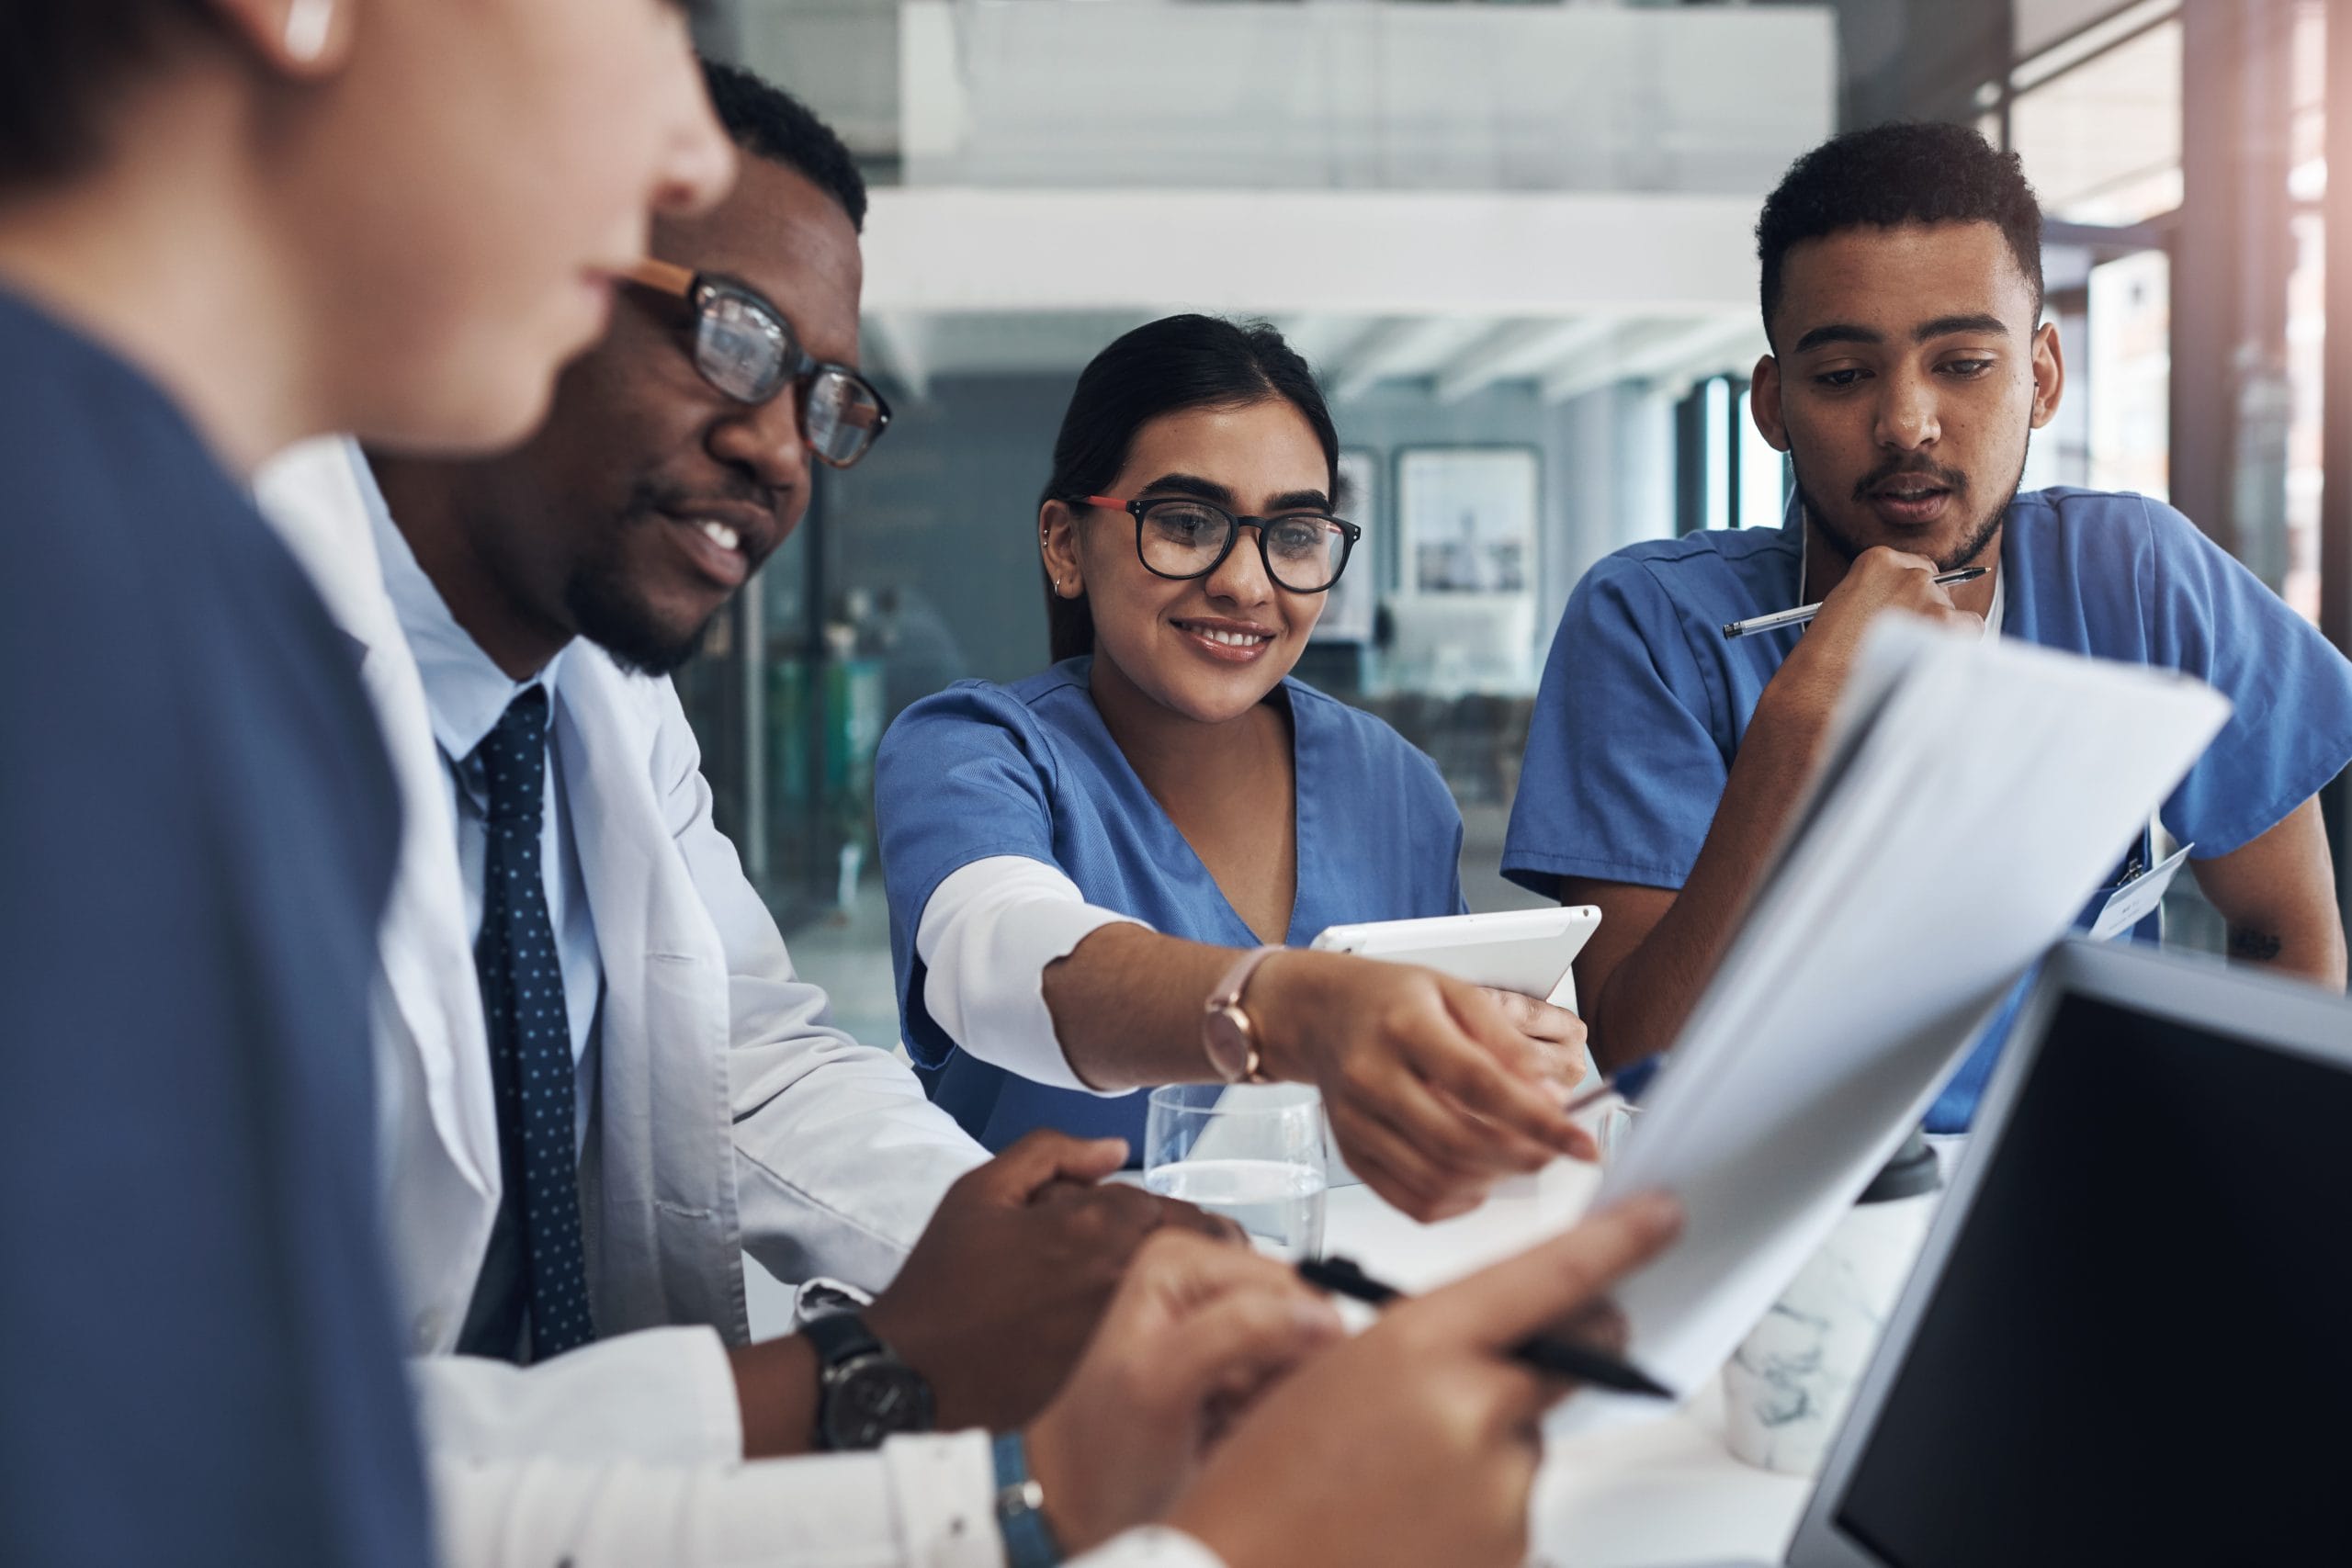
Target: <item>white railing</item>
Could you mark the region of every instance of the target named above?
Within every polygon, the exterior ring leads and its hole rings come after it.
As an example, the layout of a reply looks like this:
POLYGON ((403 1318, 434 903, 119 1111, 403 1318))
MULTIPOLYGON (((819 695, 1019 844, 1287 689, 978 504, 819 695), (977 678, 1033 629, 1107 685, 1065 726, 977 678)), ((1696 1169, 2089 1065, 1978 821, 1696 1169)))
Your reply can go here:
POLYGON ((1677 7, 1591 4, 1548 6, 1354 4, 1207 5, 1181 0, 741 0, 733 25, 746 58, 806 96, 864 154, 900 158, 906 183, 1067 187, 1332 188, 1754 193, 1769 188, 1791 159, 1833 130, 1837 87, 1836 22, 1829 6, 1677 7))

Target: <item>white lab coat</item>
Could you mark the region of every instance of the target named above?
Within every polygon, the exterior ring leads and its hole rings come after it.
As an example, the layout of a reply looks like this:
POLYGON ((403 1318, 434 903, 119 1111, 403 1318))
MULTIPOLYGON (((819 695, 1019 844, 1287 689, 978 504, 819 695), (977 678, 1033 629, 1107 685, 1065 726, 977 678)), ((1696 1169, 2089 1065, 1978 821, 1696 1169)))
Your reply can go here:
MULTIPOLYGON (((383 932, 376 1040, 385 1212, 448 1558, 463 1565, 624 1562, 655 1545, 665 1562, 982 1564, 998 1561, 984 1439, 969 1435, 895 1441, 885 1454, 746 1466, 724 1347, 746 1339, 742 1249, 787 1280, 820 1272, 876 1289, 888 1282, 949 1183, 986 1155, 925 1099, 905 1065, 827 1026, 824 993, 797 979, 779 933, 712 820, 695 744, 669 682, 628 676, 594 648, 575 647, 558 677, 555 736, 605 971, 596 1120, 582 1164, 589 1280, 601 1343, 530 1370, 452 1355, 498 1205, 500 1177, 488 1052, 458 876, 453 813, 419 678, 383 586, 347 446, 333 441, 296 448, 263 475, 259 497, 347 633, 387 738, 406 814, 406 831, 383 932)), ((1107 1561, 1205 1562, 1195 1544, 1158 1532, 1110 1551, 1107 1561)))
MULTIPOLYGON (((888 1283, 950 1182, 988 1157, 922 1091, 904 1064, 830 1027, 824 991, 797 978, 778 930, 712 820, 696 744, 670 682, 626 674, 596 648, 578 644, 558 673, 553 734, 605 971, 594 1118, 581 1164, 590 1286, 600 1337, 662 1325, 709 1325, 732 1345, 747 1338, 741 1252, 789 1281, 820 1271, 875 1290, 888 1283)), ((388 1209, 413 1354, 452 1351, 475 1283, 500 1195, 496 1125, 478 981, 465 924, 453 815, 418 676, 382 584, 347 446, 298 448, 264 477, 262 497, 322 583, 332 614, 364 650, 360 673, 384 727, 402 795, 407 833, 381 940, 385 982, 377 1018, 388 1209)))

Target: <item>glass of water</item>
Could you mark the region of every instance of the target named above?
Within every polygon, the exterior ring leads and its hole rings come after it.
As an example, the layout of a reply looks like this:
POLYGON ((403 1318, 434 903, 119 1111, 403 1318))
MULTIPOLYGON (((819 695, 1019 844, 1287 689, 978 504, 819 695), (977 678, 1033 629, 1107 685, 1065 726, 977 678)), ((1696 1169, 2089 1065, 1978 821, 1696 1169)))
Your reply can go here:
POLYGON ((1322 1251, 1328 1178, 1324 1122, 1317 1090, 1306 1085, 1194 1084, 1160 1088, 1148 1098, 1144 1172, 1148 1190, 1226 1216, 1239 1224, 1261 1251, 1289 1261, 1319 1257, 1322 1251))

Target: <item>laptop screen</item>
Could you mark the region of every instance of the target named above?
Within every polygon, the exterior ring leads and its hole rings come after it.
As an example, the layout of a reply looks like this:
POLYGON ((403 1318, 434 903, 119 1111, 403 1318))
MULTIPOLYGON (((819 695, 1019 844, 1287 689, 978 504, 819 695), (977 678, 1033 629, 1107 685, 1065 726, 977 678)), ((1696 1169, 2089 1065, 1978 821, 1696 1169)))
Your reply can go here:
POLYGON ((2062 1000, 2002 1135, 1982 1153, 1992 1161, 1834 1515, 1838 1532, 1891 1568, 2026 1568, 2030 1565, 2352 1562, 2352 1073, 2075 993, 2062 1000))

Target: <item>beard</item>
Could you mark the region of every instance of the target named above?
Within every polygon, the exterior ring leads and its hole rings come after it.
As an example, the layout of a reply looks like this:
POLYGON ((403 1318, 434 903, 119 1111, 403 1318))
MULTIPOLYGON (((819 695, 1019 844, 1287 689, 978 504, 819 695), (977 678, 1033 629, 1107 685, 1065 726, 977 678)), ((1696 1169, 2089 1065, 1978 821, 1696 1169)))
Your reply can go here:
POLYGON ((716 612, 690 628, 665 622, 646 601, 627 565, 627 541, 636 530, 665 526, 662 508, 680 503, 680 496, 664 486, 640 479, 607 535, 606 548, 575 566, 564 587, 563 604, 576 633, 599 647, 627 671, 659 678, 673 673, 699 653, 716 612))
MULTIPOLYGON (((1996 502, 1972 521, 1957 546, 1934 559, 1938 572, 1957 570, 1978 558, 1998 533, 2023 479, 2025 460, 2021 455, 2017 470, 1996 502)), ((1917 459, 1899 459, 1874 469, 1855 486, 1852 498, 1858 504, 1866 504, 1871 492, 1894 477, 1912 474, 1927 478, 1950 490, 1957 502, 1965 506, 1971 488, 1966 473, 1917 459)), ((1791 455, 1799 504, 1825 540, 1849 564, 1871 546, 1851 536, 1828 513, 1807 485, 1804 469, 1791 455)))
POLYGON ((655 677, 669 676, 699 653, 715 614, 688 630, 664 625, 632 590, 628 575, 605 563, 577 570, 565 587, 564 604, 579 634, 603 649, 628 672, 655 677))

